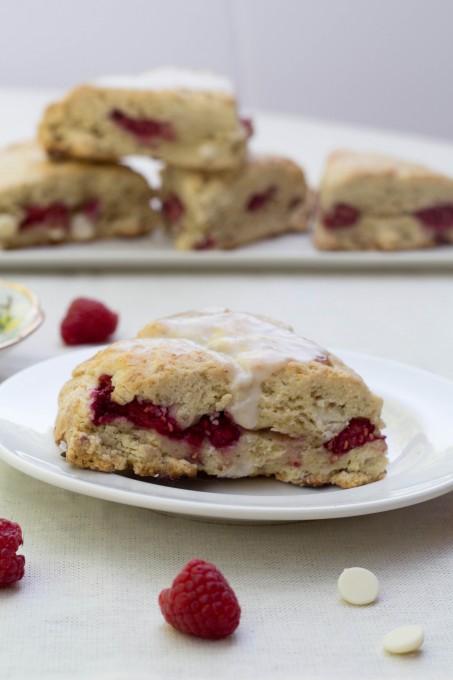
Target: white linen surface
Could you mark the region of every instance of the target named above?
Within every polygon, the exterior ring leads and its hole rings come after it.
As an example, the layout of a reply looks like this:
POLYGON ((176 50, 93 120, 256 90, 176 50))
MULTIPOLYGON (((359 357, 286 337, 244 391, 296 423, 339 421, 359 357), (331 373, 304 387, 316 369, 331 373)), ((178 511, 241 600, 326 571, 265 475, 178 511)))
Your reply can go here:
POLYGON ((451 525, 453 494, 403 510, 363 517, 276 525, 232 525, 193 521, 81 496, 32 479, 0 463, 0 512, 23 525, 26 574, 19 587, 0 591, 1 678, 140 680, 145 678, 242 679, 256 678, 421 679, 451 677, 453 658, 451 639, 453 540, 451 525), (157 603, 158 592, 169 585, 183 564, 195 555, 216 563, 232 584, 242 607, 242 622, 234 635, 223 641, 204 641, 179 634, 164 622, 157 603), (357 608, 341 601, 335 583, 343 568, 357 565, 372 569, 380 579, 381 593, 375 604, 357 608), (381 637, 393 627, 419 622, 425 628, 426 640, 421 652, 403 657, 390 656, 381 649, 381 637))

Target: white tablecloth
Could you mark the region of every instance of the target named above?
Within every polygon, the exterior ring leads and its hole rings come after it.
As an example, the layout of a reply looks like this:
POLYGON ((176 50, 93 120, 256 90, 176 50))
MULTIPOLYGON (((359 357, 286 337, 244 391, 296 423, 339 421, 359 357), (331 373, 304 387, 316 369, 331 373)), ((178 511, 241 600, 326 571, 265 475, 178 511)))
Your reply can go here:
MULTIPOLYGON (((453 567, 452 494, 405 509, 360 517, 274 525, 226 524, 195 521, 79 495, 42 483, 0 463, 0 515, 20 522, 25 536, 26 576, 17 588, 0 591, 0 678, 4 680, 185 678, 190 679, 280 679, 305 678, 438 680, 453 677, 452 613, 453 609, 453 567), (237 633, 224 641, 208 642, 180 635, 164 623, 157 604, 158 592, 168 585, 186 561, 197 555, 218 565, 235 590, 244 612, 237 633), (374 605, 359 608, 342 603, 335 587, 339 573, 348 566, 370 567, 381 580, 381 595, 374 605), (425 627, 426 641, 420 653, 395 658, 382 652, 381 637, 392 627, 419 622, 425 627)), ((267 314, 293 324, 296 330, 326 346, 349 349, 412 364, 453 380, 452 274, 432 271, 399 273, 385 272, 354 273, 346 271, 291 274, 282 272, 242 273, 91 273, 29 274, 20 270, 7 276, 33 289, 41 299, 47 321, 33 336, 0 357, 0 381, 39 360, 72 350, 62 347, 57 327, 70 300, 83 294, 101 299, 121 314, 117 338, 131 336, 150 319, 187 309, 221 306, 267 314)))

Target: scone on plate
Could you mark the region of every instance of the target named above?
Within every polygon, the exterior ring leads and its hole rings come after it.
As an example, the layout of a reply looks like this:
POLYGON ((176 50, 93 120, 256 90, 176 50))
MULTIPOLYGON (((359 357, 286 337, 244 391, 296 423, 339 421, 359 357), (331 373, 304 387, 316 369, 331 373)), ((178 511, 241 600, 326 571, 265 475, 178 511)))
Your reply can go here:
POLYGON ((224 478, 236 478, 263 475, 301 486, 317 486, 333 484, 347 489, 384 478, 387 463, 385 438, 382 434, 381 399, 374 395, 359 376, 339 359, 318 345, 294 334, 290 327, 260 316, 223 310, 207 310, 178 315, 154 322, 142 329, 138 338, 114 343, 77 367, 61 391, 55 433, 56 443, 66 445, 66 460, 80 467, 109 472, 131 468, 137 475, 176 478, 195 477, 201 473, 224 478))
POLYGON ((15 248, 72 241, 78 242, 111 237, 133 237, 148 233, 157 223, 156 213, 149 207, 153 192, 143 176, 123 166, 110 164, 94 164, 73 161, 50 162, 37 142, 26 142, 0 150, 0 248, 15 248))
POLYGON ((432 247, 444 243, 453 243, 453 179, 435 173, 422 166, 375 154, 356 151, 337 151, 331 155, 327 162, 319 193, 319 211, 314 230, 314 243, 319 249, 332 250, 401 250, 432 247))
POLYGON ((176 247, 183 250, 214 248, 221 249, 234 248, 243 244, 279 234, 294 231, 303 231, 307 229, 309 206, 309 194, 302 169, 289 159, 273 156, 253 156, 238 170, 213 173, 184 170, 169 166, 162 169, 162 210, 164 219, 174 236, 176 247))
POLYGON ((179 69, 163 68, 135 76, 111 76, 77 87, 61 100, 48 107, 39 128, 39 139, 52 156, 107 160, 113 160, 132 155, 150 156, 181 167, 219 169, 235 167, 245 159, 246 141, 251 131, 248 122, 239 120, 233 86, 227 79, 205 72, 190 71, 179 69))

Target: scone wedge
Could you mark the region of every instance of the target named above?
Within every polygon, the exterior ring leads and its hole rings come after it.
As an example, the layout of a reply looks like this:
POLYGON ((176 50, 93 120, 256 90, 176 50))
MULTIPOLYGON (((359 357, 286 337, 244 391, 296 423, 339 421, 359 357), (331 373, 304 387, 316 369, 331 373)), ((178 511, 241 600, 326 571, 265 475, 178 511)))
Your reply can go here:
POLYGON ((310 207, 310 196, 303 170, 291 160, 276 156, 250 156, 242 167, 236 170, 213 173, 181 169, 170 166, 165 167, 161 173, 163 217, 174 237, 176 247, 183 250, 196 249, 228 249, 265 238, 289 232, 302 232, 307 230, 310 207))
POLYGON ((136 237, 150 232, 157 225, 157 214, 149 207, 153 193, 147 181, 139 174, 123 166, 112 164, 97 164, 73 161, 51 162, 37 142, 26 142, 8 147, 0 152, 0 248, 18 248, 46 244, 54 244, 66 242, 78 242, 115 237, 136 237))
POLYGON ((114 343, 77 367, 72 377, 61 389, 55 432, 56 443, 65 445, 67 461, 81 467, 108 472, 132 469, 137 475, 175 478, 208 475, 224 478, 236 478, 263 475, 301 486, 319 486, 330 484, 348 488, 383 479, 387 461, 381 416, 382 400, 373 394, 362 379, 339 359, 318 345, 294 334, 290 327, 256 315, 219 310, 208 310, 169 317, 145 326, 136 339, 114 343))
POLYGON ((406 250, 432 247, 447 243, 453 243, 453 179, 434 172, 422 166, 377 154, 358 151, 337 151, 331 155, 327 162, 319 193, 319 212, 314 228, 314 243, 319 249, 332 250, 406 250))
POLYGON ((251 132, 249 124, 239 119, 233 86, 227 79, 209 73, 179 69, 162 68, 139 75, 106 77, 78 87, 47 108, 39 128, 39 140, 52 156, 110 161, 133 155, 151 156, 177 166, 212 170, 236 167, 243 162, 246 152, 246 141, 251 132))

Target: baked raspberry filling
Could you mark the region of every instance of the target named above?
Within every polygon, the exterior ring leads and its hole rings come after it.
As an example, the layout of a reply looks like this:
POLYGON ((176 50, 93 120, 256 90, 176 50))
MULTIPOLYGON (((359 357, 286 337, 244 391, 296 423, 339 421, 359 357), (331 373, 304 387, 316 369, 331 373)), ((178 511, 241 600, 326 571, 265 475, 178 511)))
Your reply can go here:
POLYGON ((214 239, 210 237, 206 237, 203 241, 201 241, 194 246, 196 250, 207 250, 212 249, 216 247, 216 243, 214 239))
POLYGON ((254 127, 252 119, 248 118, 240 118, 241 123, 245 129, 247 134, 247 137, 250 138, 254 133, 254 127))
POLYGON ((386 436, 374 434, 375 430, 375 424, 374 426, 368 418, 353 418, 349 423, 342 431, 327 442, 324 443, 324 448, 336 455, 342 455, 347 453, 351 450, 379 439, 384 440, 386 436))
POLYGON ((330 228, 339 228, 353 226, 358 221, 360 214, 358 210, 348 204, 337 203, 329 213, 324 213, 322 216, 322 221, 325 227, 330 228))
POLYGON ((232 445, 237 442, 241 434, 241 429, 228 414, 221 412, 202 416, 198 422, 183 430, 175 419, 170 415, 168 407, 158 406, 149 401, 136 398, 126 404, 119 404, 111 399, 113 388, 111 376, 105 374, 100 377, 98 387, 93 391, 91 404, 92 414, 92 422, 97 426, 109 423, 118 418, 124 418, 131 422, 137 427, 145 429, 152 429, 168 438, 186 442, 195 448, 200 448, 205 438, 216 448, 222 448, 232 445))
POLYGON ((422 209, 414 213, 415 217, 422 222, 423 226, 435 234, 441 242, 443 235, 446 230, 453 229, 453 204, 440 204, 422 209))
POLYGON ((277 192, 277 188, 274 184, 265 189, 263 192, 252 194, 249 198, 246 204, 246 210, 249 212, 255 212, 264 208, 275 196, 277 192))
POLYGON ((25 212, 25 216, 19 224, 19 230, 23 231, 35 227, 42 226, 50 228, 55 227, 61 228, 65 230, 69 230, 72 214, 76 212, 84 213, 87 217, 93 221, 99 217, 100 211, 100 200, 93 199, 74 209, 70 208, 62 202, 56 202, 47 206, 43 206, 32 204, 24 207, 25 212))
POLYGON ((70 215, 70 211, 68 207, 62 203, 57 202, 45 207, 32 204, 25 207, 25 216, 20 223, 19 228, 22 231, 36 226, 60 227, 66 230, 69 228, 70 215))
POLYGON ((178 223, 182 217, 185 211, 184 205, 176 194, 170 194, 162 203, 162 211, 167 220, 172 224, 178 223))
POLYGON ((127 115, 118 109, 115 109, 110 112, 110 119, 118 126, 136 137, 143 142, 149 142, 158 139, 169 141, 175 140, 176 136, 173 126, 170 123, 147 118, 134 118, 127 115))

